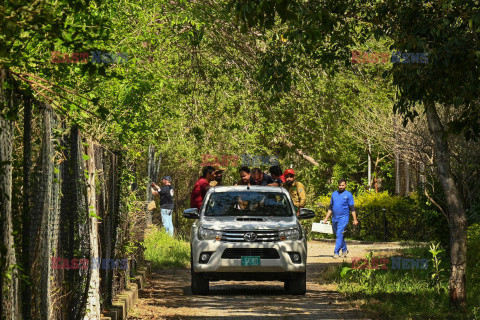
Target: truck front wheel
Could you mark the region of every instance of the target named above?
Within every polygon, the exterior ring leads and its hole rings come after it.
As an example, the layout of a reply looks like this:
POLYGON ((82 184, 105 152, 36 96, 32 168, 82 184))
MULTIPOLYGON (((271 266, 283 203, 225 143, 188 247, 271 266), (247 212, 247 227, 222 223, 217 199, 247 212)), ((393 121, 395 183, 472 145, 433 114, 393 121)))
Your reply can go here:
POLYGON ((194 272, 193 261, 193 259, 191 259, 191 286, 192 294, 195 295, 207 295, 209 291, 209 280, 204 278, 200 273, 198 273, 194 272))
POLYGON ((306 272, 304 272, 299 274, 293 279, 285 281, 285 289, 290 293, 296 295, 305 295, 306 293, 306 272))

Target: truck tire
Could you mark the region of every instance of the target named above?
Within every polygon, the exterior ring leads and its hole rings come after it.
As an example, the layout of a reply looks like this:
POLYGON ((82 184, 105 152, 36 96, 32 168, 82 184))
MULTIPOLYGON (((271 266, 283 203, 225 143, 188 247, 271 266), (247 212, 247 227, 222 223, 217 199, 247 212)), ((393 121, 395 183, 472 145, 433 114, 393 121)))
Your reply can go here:
POLYGON ((306 272, 305 272, 298 274, 294 279, 286 281, 285 284, 285 289, 287 289, 290 294, 299 295, 305 295, 306 293, 306 272))
POLYGON ((207 295, 209 292, 209 280, 204 278, 201 274, 194 272, 193 265, 193 259, 191 259, 191 286, 192 294, 195 295, 207 295))

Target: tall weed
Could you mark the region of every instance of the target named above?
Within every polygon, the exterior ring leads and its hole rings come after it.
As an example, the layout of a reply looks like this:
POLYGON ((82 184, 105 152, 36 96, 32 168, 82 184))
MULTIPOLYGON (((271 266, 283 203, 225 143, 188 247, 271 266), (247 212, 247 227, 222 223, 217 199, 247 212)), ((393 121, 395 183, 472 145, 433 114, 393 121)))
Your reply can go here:
MULTIPOLYGON (((448 298, 448 280, 439 270, 448 268, 448 263, 439 258, 444 253, 436 246, 435 251, 438 264, 430 264, 428 269, 394 269, 390 267, 386 270, 378 269, 355 269, 348 267, 339 268, 337 278, 339 290, 352 299, 364 299, 368 302, 363 306, 364 310, 372 314, 374 318, 391 319, 462 319, 461 315, 450 309, 448 298), (436 274, 433 284, 431 274, 436 274)), ((414 258, 423 259, 433 255, 428 252, 429 247, 417 247, 410 250, 406 250, 401 254, 402 258, 414 258)), ((369 252, 366 256, 367 265, 371 265, 373 255, 369 252)))
POLYGON ((188 266, 190 259, 190 244, 183 239, 169 236, 164 230, 154 226, 146 232, 144 243, 145 249, 145 259, 152 262, 154 267, 160 268, 171 267, 184 267, 188 266))

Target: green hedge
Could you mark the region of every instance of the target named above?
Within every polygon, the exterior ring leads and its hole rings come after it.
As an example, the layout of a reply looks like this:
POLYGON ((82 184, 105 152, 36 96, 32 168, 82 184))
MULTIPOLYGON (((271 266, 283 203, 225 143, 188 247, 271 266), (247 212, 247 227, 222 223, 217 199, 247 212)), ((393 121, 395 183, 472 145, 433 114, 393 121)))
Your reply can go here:
MULTIPOLYGON (((441 241, 445 243, 448 241, 448 227, 447 222, 441 213, 434 209, 428 201, 416 193, 412 193, 409 197, 392 196, 385 192, 379 193, 371 193, 368 192, 354 197, 357 214, 357 216, 360 221, 360 226, 354 228, 351 217, 347 231, 344 235, 348 238, 370 241, 381 241, 384 237, 384 217, 383 210, 385 207, 385 216, 387 227, 387 241, 441 241)), ((315 206, 316 216, 312 222, 318 222, 325 217, 331 197, 323 196, 316 200, 315 206)), ((311 222, 304 222, 302 223, 307 230, 311 230, 311 222)), ((314 234, 310 234, 310 238, 325 237, 325 235, 314 234)))

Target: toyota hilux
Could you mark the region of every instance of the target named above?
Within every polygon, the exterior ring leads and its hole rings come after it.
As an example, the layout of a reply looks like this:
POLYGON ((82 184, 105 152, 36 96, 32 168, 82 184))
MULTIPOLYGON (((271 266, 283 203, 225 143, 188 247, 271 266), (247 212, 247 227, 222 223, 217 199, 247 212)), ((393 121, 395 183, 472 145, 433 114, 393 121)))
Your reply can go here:
POLYGON ((301 208, 298 216, 288 191, 282 187, 260 186, 236 186, 232 187, 215 187, 208 190, 200 210, 193 208, 183 211, 184 218, 196 219, 191 230, 191 288, 193 294, 209 294, 209 281, 228 280, 251 280, 262 281, 275 280, 284 282, 284 288, 292 294, 304 295, 306 291, 306 276, 307 244, 305 234, 299 220, 315 217, 313 210, 301 208))

